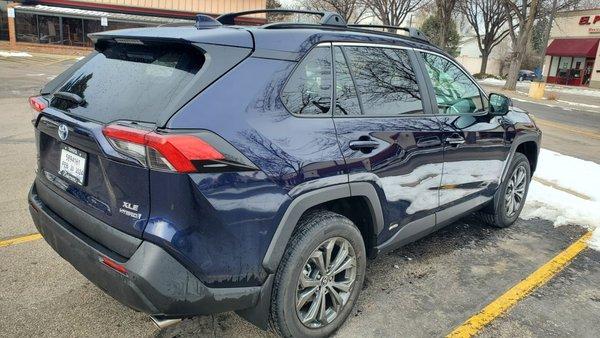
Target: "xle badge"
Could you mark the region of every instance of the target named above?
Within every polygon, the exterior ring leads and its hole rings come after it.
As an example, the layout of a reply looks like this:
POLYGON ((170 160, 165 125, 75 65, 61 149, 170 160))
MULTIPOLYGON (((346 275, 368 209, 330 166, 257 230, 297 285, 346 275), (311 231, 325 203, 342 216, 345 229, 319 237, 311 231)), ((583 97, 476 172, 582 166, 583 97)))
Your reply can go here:
POLYGON ((119 210, 119 212, 127 216, 137 219, 141 219, 141 213, 138 213, 139 205, 123 201, 122 207, 119 210))

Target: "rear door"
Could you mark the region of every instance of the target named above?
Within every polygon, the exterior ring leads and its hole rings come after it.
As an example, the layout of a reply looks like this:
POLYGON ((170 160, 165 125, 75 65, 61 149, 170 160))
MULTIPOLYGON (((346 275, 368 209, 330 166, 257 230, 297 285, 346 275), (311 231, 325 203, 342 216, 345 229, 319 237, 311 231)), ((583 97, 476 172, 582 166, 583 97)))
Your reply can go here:
POLYGON ((487 113, 487 99, 475 82, 467 73, 453 61, 441 54, 421 52, 423 70, 428 76, 437 107, 438 116, 442 124, 444 147, 444 163, 440 195, 440 212, 438 216, 438 223, 444 223, 492 197, 498 186, 510 146, 505 140, 507 124, 502 116, 493 116, 487 113))
MULTIPOLYGON (((37 133, 39 158, 37 179, 73 206, 124 232, 141 237, 150 210, 149 171, 146 167, 146 160, 142 145, 120 144, 118 140, 108 140, 103 134, 103 127, 116 123, 147 131, 155 130, 160 121, 173 114, 187 100, 197 94, 201 70, 207 67, 205 51, 190 44, 158 42, 143 42, 139 40, 116 39, 97 43, 98 53, 76 70, 50 94, 45 96, 51 104, 43 112, 37 123, 37 133), (118 153, 115 148, 123 150, 118 153)), ((52 199, 57 195, 47 195, 45 199, 52 199)))
POLYGON ((378 244, 382 244, 398 232, 403 232, 399 237, 406 241, 427 231, 435 225, 434 214, 438 206, 437 190, 440 184, 442 168, 442 150, 440 125, 435 116, 431 114, 431 103, 424 89, 424 77, 413 70, 416 59, 413 50, 390 46, 366 45, 342 43, 335 46, 334 51, 336 105, 334 119, 340 146, 345 158, 350 181, 371 181, 378 191, 384 212, 386 225, 378 239, 378 244))

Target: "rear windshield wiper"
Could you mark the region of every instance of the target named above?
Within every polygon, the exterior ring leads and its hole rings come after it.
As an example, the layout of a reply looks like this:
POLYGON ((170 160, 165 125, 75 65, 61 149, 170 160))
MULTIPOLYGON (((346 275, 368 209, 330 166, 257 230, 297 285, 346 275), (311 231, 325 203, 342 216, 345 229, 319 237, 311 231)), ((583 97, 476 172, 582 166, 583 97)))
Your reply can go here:
POLYGON ((85 104, 85 100, 80 96, 74 93, 67 92, 63 91, 59 91, 54 93, 54 97, 55 97, 73 102, 80 106, 85 104))

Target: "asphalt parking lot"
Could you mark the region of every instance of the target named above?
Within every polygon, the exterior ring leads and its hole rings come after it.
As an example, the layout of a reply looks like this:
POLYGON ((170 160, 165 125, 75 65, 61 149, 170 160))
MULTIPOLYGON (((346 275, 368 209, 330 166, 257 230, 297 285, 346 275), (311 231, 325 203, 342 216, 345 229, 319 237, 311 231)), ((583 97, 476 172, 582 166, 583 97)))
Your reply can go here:
MULTIPOLYGON (((30 58, 10 59, 0 58, 0 172, 0 331, 0 336, 219 336, 268 336, 232 313, 192 318, 160 331, 146 315, 130 310, 103 293, 55 253, 43 240, 37 239, 10 244, 11 240, 36 232, 28 213, 26 195, 33 180, 36 159, 34 139, 26 97, 75 60, 66 58, 38 56, 30 58)), ((430 236, 370 262, 365 286, 352 315, 337 335, 342 337, 399 336, 420 337, 445 336, 494 302, 505 302, 501 295, 518 285, 578 240, 588 231, 575 225, 554 227, 550 222, 538 219, 517 221, 513 227, 501 230, 485 227, 476 217, 467 217, 430 236)), ((528 295, 519 298, 509 311, 494 317, 479 335, 486 337, 502 337, 527 336, 535 337, 560 336, 597 337, 600 332, 600 252, 583 248, 569 264, 528 295)))

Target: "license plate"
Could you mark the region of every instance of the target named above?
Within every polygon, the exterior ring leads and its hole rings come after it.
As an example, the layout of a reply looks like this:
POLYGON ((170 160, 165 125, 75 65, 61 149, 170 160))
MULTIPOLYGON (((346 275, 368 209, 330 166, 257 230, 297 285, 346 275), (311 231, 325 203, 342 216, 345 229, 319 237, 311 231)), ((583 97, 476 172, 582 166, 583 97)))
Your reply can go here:
POLYGON ((85 173, 87 157, 87 154, 81 151, 67 145, 62 145, 60 160, 59 171, 60 175, 79 185, 83 185, 85 181, 85 173))

